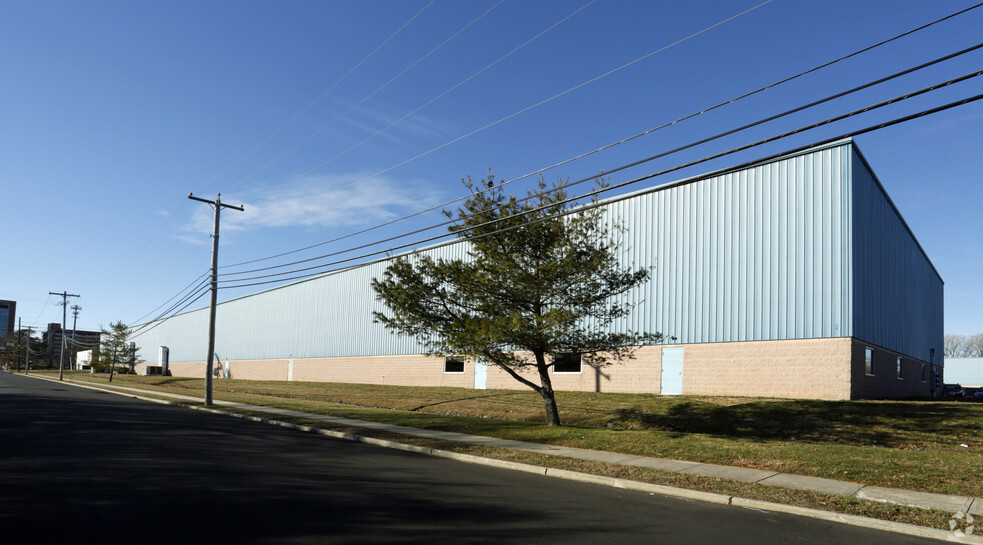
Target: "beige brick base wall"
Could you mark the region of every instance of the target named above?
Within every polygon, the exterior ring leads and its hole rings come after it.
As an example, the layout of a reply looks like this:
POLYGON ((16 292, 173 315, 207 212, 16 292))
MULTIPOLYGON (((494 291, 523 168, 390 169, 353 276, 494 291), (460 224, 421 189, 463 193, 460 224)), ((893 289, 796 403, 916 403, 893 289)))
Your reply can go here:
POLYGON ((731 395, 765 397, 827 399, 849 399, 851 372, 850 363, 852 338, 836 338, 832 339, 816 339, 698 344, 685 345, 683 387, 684 394, 703 395, 731 395))
MULTIPOLYGON (((264 380, 385 384, 409 386, 427 386, 474 387, 474 367, 471 361, 466 362, 464 373, 444 373, 444 359, 417 355, 404 356, 377 356, 322 358, 302 358, 259 360, 232 360, 228 362, 231 378, 249 380, 264 380)), ((172 376, 185 377, 204 377, 206 362, 170 362, 169 369, 172 376)))
MULTIPOLYGON (((684 351, 683 394, 702 395, 827 399, 902 397, 929 395, 929 383, 921 381, 921 361, 905 358, 903 380, 896 377, 896 354, 875 346, 875 376, 866 376, 864 372, 864 350, 867 344, 851 338, 714 343, 681 345, 684 351)), ((403 355, 230 361, 231 377, 236 379, 280 380, 474 388, 475 366, 472 360, 466 361, 464 373, 444 373, 444 359, 417 355, 403 355)), ((624 363, 598 368, 584 366, 581 373, 550 373, 554 389, 561 391, 585 391, 657 394, 661 392, 662 346, 647 346, 636 349, 635 358, 624 363)), ((523 385, 495 366, 487 366, 486 387, 490 389, 525 389, 523 385)), ((204 362, 170 362, 170 371, 173 376, 204 376, 204 362)), ((538 384, 536 372, 526 370, 521 374, 538 384)))
MULTIPOLYGON (((634 358, 623 363, 615 363, 608 366, 597 368, 584 365, 580 373, 551 373, 550 378, 555 390, 631 393, 659 393, 661 381, 661 347, 655 346, 640 347, 635 351, 634 358)), ((505 371, 495 365, 489 365, 487 369, 487 389, 507 389, 526 388, 505 371)), ((538 384, 538 374, 535 370, 526 369, 520 375, 538 384)))
POLYGON ((375 356, 293 359, 292 381, 306 381, 403 385, 408 386, 425 386, 474 387, 474 366, 472 361, 466 361, 464 373, 444 373, 444 359, 419 355, 401 355, 399 356, 375 356))

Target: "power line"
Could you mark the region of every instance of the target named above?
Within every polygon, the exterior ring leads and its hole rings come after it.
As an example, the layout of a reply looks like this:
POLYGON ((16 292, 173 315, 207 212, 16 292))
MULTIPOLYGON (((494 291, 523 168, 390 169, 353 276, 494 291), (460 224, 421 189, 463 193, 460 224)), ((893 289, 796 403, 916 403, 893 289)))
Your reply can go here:
MULTIPOLYGON (((530 39, 443 92, 396 120, 338 154, 289 180, 288 183, 301 178, 317 170, 369 141, 433 103, 502 61, 566 21, 595 2, 595 0, 590 1, 530 39)), ((369 177, 348 184, 339 189, 345 188, 378 175, 385 171, 380 171, 369 177)), ((395 166, 400 166, 423 155, 420 155, 395 166)), ((470 134, 464 136, 445 145, 469 136, 470 134)), ((767 3, 774 0, 767 0, 767 3)))
MULTIPOLYGON (((915 96, 913 93, 887 101, 761 140, 643 176, 596 190, 562 201, 549 204, 553 206, 573 202, 586 197, 591 197, 685 168, 768 143, 828 124, 915 96)), ((983 99, 983 93, 941 106, 843 134, 839 136, 777 154, 764 159, 759 159, 747 164, 754 164, 792 153, 885 128, 983 99)), ((624 195, 606 200, 583 205, 573 210, 568 209, 562 213, 475 237, 458 239, 441 243, 407 253, 412 254, 444 247, 465 240, 473 240, 501 232, 505 232, 565 215, 630 198, 624 195)), ((280 276, 349 262, 384 253, 390 254, 395 251, 452 236, 453 232, 422 240, 317 266, 282 273, 239 279, 230 282, 236 282, 280 276)), ((257 286, 319 276, 335 271, 321 271, 292 277, 244 284, 226 285, 221 289, 257 286)), ((387 257, 344 267, 338 270, 344 270, 390 260, 393 257, 387 257)), ((542 209, 542 207, 525 211, 512 217, 527 215, 542 209)), ((975 75, 982 75, 983 71, 978 71, 975 75)))
MULTIPOLYGON (((526 174, 500 183, 506 185, 572 162, 630 141, 741 100, 851 58, 983 6, 982 2, 894 36, 767 85, 717 104, 593 150, 526 174)), ((316 244, 270 256, 228 265, 232 267, 259 262, 296 253, 363 234, 464 200, 469 196, 463 196, 456 199, 374 226, 316 244)), ((458 140, 454 140, 424 153, 355 181, 342 187, 343 189, 370 179, 437 150, 458 140)), ((505 118, 494 123, 502 122, 505 118)))
MULTIPOLYGON (((737 97, 649 130, 544 168, 504 182, 500 182, 499 186, 513 182, 604 150, 690 118, 734 102, 818 70, 903 37, 979 7, 983 4, 979 3, 888 39, 784 79, 737 97)), ((444 204, 347 235, 307 247, 267 257, 235 264, 227 266, 231 267, 276 258, 344 239, 392 224, 436 209, 463 200, 466 196, 444 203, 444 204)), ((352 183, 357 183, 361 180, 352 183)))
MULTIPOLYGON (((451 140, 429 150, 382 170, 376 172, 371 175, 349 183, 338 189, 344 189, 367 180, 437 151, 445 147, 484 131, 503 122, 556 99, 596 81, 615 73, 647 58, 699 35, 749 12, 758 9, 774 0, 767 0, 762 3, 713 25, 611 70, 509 115, 451 140)), ((422 109, 429 105, 432 101, 423 105, 353 146, 322 163, 294 178, 294 180, 304 176, 322 167, 357 147, 422 109)))
POLYGON ((131 334, 135 337, 147 332, 162 324, 172 317, 177 315, 202 298, 205 294, 209 293, 209 288, 207 284, 196 291, 186 296, 180 301, 154 319, 144 323, 139 327, 135 328, 131 334))
MULTIPOLYGON (((432 0, 421 9, 347 72, 312 101, 293 116, 289 120, 244 154, 200 185, 199 190, 205 187, 241 162, 270 141, 326 96, 393 39, 424 12, 433 5, 436 0, 432 0)), ((168 217, 157 231, 152 235, 138 252, 122 267, 117 269, 116 276, 135 261, 137 255, 149 246, 185 205, 187 201, 181 201, 177 207, 168 217)))
MULTIPOLYGON (((572 187, 605 176, 715 140, 818 105, 879 84, 978 49, 983 48, 983 42, 964 50, 945 56, 850 89, 754 122, 645 158, 634 162, 601 172, 597 174, 565 185, 565 187, 572 187)), ((309 262, 362 249, 402 238, 451 224, 456 220, 450 220, 440 223, 351 248, 319 256, 278 265, 242 271, 223 273, 219 276, 231 276, 276 269, 309 262)), ((979 75, 979 73, 973 73, 916 92, 873 107, 878 108, 888 104, 932 91, 979 75)), ((537 193, 516 201, 521 202, 540 196, 537 193)))
POLYGON ((188 285, 180 290, 177 294, 173 296, 163 303, 149 312, 133 321, 133 323, 140 323, 143 319, 152 314, 171 301, 176 298, 189 289, 195 286, 195 290, 206 282, 204 279, 208 276, 209 272, 205 272, 194 280, 188 285))
MULTIPOLYGON (((185 265, 203 249, 206 245, 197 245, 181 259, 174 260, 174 266, 168 273, 158 280, 157 284, 161 284, 174 276, 177 272, 186 270, 185 265)), ((142 302, 138 300, 133 300, 131 304, 122 311, 121 314, 126 314, 135 306, 142 302)), ((135 320, 126 321, 130 324, 138 323, 148 315, 154 313, 155 309, 135 320)), ((187 287, 181 289, 178 294, 184 291, 187 287)), ((173 247, 174 241, 168 248, 173 247)))

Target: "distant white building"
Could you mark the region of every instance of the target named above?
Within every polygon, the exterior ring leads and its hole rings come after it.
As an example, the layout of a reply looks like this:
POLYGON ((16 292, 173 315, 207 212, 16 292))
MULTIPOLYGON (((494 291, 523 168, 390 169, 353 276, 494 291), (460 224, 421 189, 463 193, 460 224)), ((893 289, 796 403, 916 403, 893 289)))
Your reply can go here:
POLYGON ((90 370, 93 357, 93 350, 86 350, 84 351, 80 351, 76 354, 75 369, 78 370, 90 370))
POLYGON ((945 358, 944 363, 944 381, 948 384, 959 384, 965 387, 983 388, 983 358, 978 357, 976 358, 945 358))

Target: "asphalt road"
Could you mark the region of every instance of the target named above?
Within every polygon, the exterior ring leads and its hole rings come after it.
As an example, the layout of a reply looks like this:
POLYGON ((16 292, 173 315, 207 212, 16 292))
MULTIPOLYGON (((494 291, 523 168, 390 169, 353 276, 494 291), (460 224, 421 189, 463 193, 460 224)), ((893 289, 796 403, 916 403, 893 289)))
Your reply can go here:
POLYGON ((573 544, 688 543, 765 544, 769 543, 874 544, 937 543, 927 540, 805 518, 677 499, 520 473, 359 444, 202 412, 153 403, 0 372, 0 543, 130 543, 238 543, 552 543, 573 544))

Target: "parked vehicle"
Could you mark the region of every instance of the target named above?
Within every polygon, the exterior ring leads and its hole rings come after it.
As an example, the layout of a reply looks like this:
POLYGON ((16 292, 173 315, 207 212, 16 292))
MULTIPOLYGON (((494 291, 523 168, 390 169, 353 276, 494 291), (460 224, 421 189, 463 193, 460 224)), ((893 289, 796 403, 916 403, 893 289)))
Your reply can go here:
POLYGON ((974 398, 983 399, 983 389, 979 389, 981 390, 977 390, 974 394, 974 398))
POLYGON ((961 385, 957 383, 958 384, 946 384, 944 387, 944 395, 948 397, 965 397, 965 391, 961 385))

